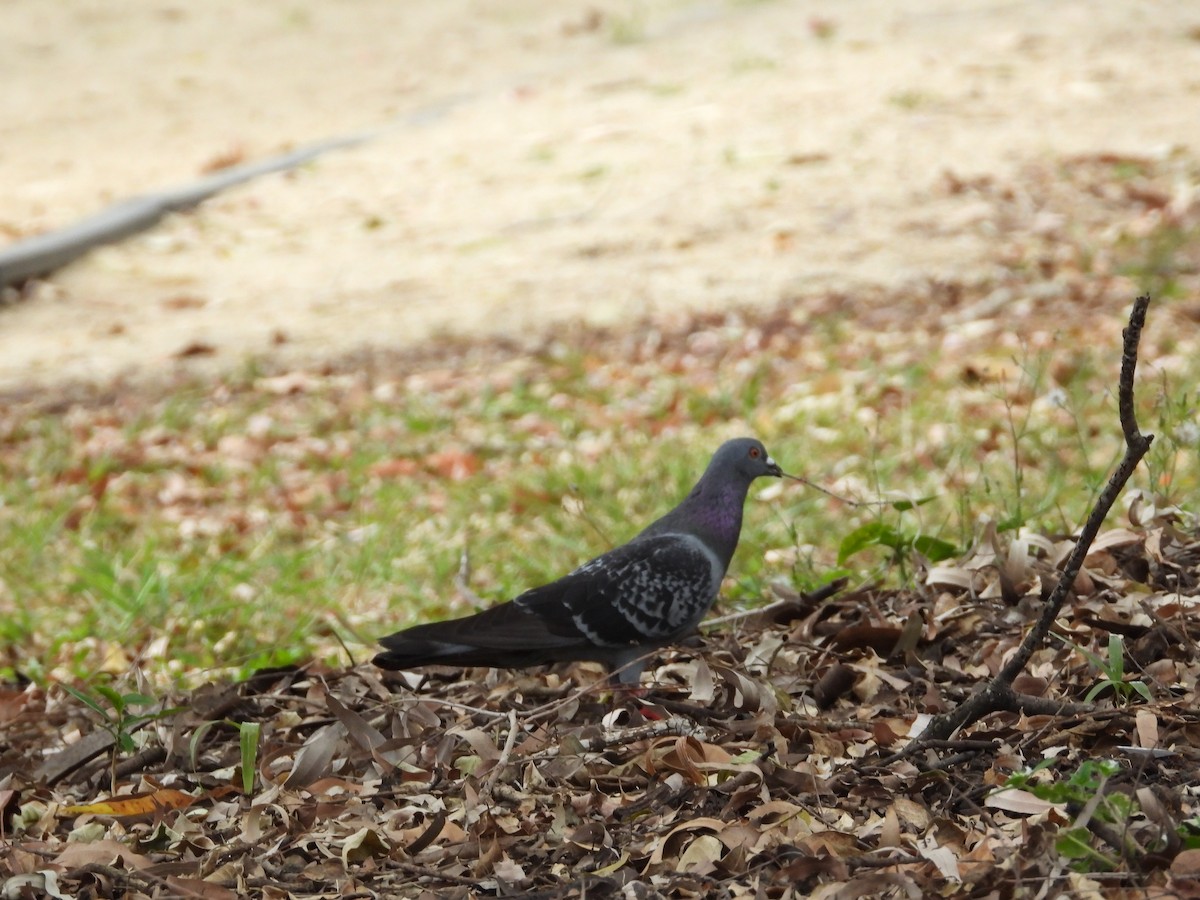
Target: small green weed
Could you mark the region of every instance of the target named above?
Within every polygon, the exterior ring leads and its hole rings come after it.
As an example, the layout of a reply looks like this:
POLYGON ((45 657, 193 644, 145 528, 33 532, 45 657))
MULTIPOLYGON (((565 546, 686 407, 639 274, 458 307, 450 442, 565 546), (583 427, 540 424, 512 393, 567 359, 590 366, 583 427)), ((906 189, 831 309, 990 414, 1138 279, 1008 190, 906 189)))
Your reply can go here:
POLYGON ((199 771, 199 748, 209 731, 217 725, 224 725, 239 732, 240 763, 239 767, 242 791, 247 796, 252 795, 256 779, 258 754, 261 742, 261 724, 257 722, 239 722, 231 720, 210 720, 202 723, 195 729, 189 742, 189 754, 192 771, 199 771))
POLYGON ((1101 680, 1090 689, 1085 696, 1086 701, 1091 702, 1098 696, 1108 690, 1112 691, 1119 705, 1128 705, 1135 694, 1148 702, 1153 699, 1149 687, 1141 680, 1126 680, 1124 661, 1124 642, 1120 635, 1110 634, 1107 649, 1107 659, 1101 657, 1080 646, 1072 644, 1059 637, 1064 643, 1086 656, 1102 675, 1101 680))
MULTIPOLYGON (((961 551, 956 545, 913 528, 902 527, 899 523, 894 525, 881 519, 861 525, 843 537, 838 549, 837 564, 843 567, 850 558, 870 547, 881 547, 890 550, 890 562, 897 567, 903 580, 908 578, 908 564, 914 553, 919 553, 932 562, 938 562, 957 556, 961 551)), ((897 501, 887 505, 899 513, 910 511, 931 502, 934 497, 927 497, 912 501, 897 501)))
MULTIPOLYGON (((1069 809, 1081 811, 1090 804, 1094 804, 1091 814, 1095 820, 1124 829, 1138 810, 1136 802, 1128 795, 1118 792, 1104 793, 1105 787, 1109 779, 1120 771, 1120 764, 1112 760, 1085 760, 1068 777, 1046 781, 1038 780, 1039 774, 1055 764, 1055 760, 1046 759, 1029 769, 1014 774, 1006 780, 1004 787, 1025 790, 1047 802, 1066 804, 1069 809)), ((1114 870, 1119 861, 1097 849, 1091 832, 1083 825, 1061 830, 1056 840, 1056 848, 1059 854, 1072 861, 1072 868, 1082 872, 1114 870)))
POLYGON ((142 713, 133 712, 133 708, 153 706, 161 702, 154 698, 137 692, 123 693, 109 685, 101 684, 93 685, 90 692, 64 684, 62 688, 98 715, 101 727, 113 737, 114 745, 110 763, 110 784, 113 795, 117 790, 117 777, 116 768, 118 755, 122 753, 133 753, 137 748, 132 734, 143 724, 170 716, 182 711, 182 707, 162 708, 154 712, 142 713))

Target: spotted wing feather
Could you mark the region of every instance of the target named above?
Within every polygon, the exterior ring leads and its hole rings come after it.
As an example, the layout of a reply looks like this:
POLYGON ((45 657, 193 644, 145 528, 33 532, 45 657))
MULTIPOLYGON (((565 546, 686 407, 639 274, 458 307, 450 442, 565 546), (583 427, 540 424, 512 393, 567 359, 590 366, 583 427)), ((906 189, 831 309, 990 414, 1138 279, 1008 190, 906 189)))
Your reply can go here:
POLYGON ((648 646, 665 643, 694 627, 716 596, 719 576, 710 554, 688 536, 661 535, 632 542, 599 557, 550 584, 526 592, 513 600, 465 618, 417 626, 381 639, 386 651, 376 658, 376 663, 387 668, 406 668, 437 663, 460 665, 524 666, 559 660, 594 659, 609 662, 631 645, 648 646))

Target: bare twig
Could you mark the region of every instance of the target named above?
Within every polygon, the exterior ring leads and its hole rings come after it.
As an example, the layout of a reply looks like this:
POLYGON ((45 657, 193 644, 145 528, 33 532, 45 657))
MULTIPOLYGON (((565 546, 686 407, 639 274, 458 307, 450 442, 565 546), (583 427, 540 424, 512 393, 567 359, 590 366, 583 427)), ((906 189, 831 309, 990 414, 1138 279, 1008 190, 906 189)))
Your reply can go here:
POLYGON ((738 611, 703 621, 699 625, 699 629, 707 629, 754 617, 766 615, 783 608, 795 605, 797 600, 790 598, 780 598, 764 606, 738 611))
POLYGON ((509 729, 505 744, 497 761, 484 786, 483 791, 485 797, 491 795, 501 774, 508 765, 519 730, 519 724, 516 711, 510 708, 508 715, 509 729))
POLYGON ((700 623, 698 629, 708 629, 750 618, 768 615, 778 610, 796 606, 802 601, 807 604, 814 605, 840 592, 849 582, 849 578, 843 577, 830 582, 809 592, 796 596, 782 597, 764 606, 738 611, 706 620, 700 623))
POLYGON ((911 755, 927 748, 930 741, 948 738, 957 731, 994 711, 1030 709, 1033 699, 1017 693, 1012 687, 1015 678, 1023 671, 1038 648, 1042 646, 1062 607, 1096 536, 1132 473, 1149 450, 1154 435, 1142 435, 1137 424, 1134 403, 1134 384, 1139 343, 1150 299, 1148 295, 1135 300, 1127 328, 1123 332, 1123 351, 1118 394, 1120 421, 1126 447, 1124 455, 1097 499, 1064 568, 1037 621, 999 673, 957 708, 934 719, 919 740, 910 745, 902 755, 911 755))
POLYGON ((888 506, 892 501, 882 499, 870 500, 857 500, 840 495, 805 478, 787 473, 783 473, 783 477, 799 482, 839 501, 855 507, 874 506, 888 506))
POLYGON ((616 746, 627 746, 636 742, 671 736, 679 737, 688 736, 702 736, 706 733, 704 727, 687 718, 675 716, 669 718, 653 721, 646 724, 611 730, 591 737, 579 738, 577 747, 565 749, 560 745, 552 746, 531 754, 525 759, 532 760, 543 760, 553 758, 573 750, 589 753, 601 751, 616 746))
POLYGON ((410 875, 420 878, 426 878, 435 882, 478 888, 478 880, 474 878, 468 878, 401 860, 392 859, 388 864, 410 875))
POLYGON ((471 571, 469 548, 465 543, 460 559, 460 564, 455 577, 455 585, 456 589, 462 597, 475 607, 482 607, 486 605, 484 600, 477 595, 469 586, 471 571))
POLYGON ((505 713, 466 704, 434 696, 394 696, 389 699, 388 703, 435 704, 445 707, 492 719, 500 719, 505 717, 505 713))

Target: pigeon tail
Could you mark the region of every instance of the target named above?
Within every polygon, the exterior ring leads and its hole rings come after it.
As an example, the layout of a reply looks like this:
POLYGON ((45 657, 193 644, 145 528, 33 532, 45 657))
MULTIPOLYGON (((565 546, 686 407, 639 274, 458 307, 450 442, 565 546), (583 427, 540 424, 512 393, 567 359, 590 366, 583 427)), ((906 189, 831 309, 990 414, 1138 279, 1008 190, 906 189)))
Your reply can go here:
POLYGON ((521 667, 541 664, 571 657, 571 647, 586 644, 580 634, 555 634, 549 631, 550 618, 532 616, 524 606, 514 603, 504 603, 463 618, 416 626, 380 639, 385 651, 374 659, 381 668, 400 669, 435 664, 469 666, 521 667))

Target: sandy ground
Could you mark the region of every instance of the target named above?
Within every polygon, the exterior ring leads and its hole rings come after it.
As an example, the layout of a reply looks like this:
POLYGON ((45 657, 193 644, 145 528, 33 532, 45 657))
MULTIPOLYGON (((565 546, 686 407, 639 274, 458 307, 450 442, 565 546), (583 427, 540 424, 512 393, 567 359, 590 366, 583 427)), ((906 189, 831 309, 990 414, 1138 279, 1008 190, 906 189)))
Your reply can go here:
POLYGON ((974 2, 967 0, 824 2, 649 2, 494 0, 285 2, 107 0, 0 0, 0 244, 65 225, 123 197, 191 181, 215 166, 272 155, 319 139, 366 130, 379 133, 366 144, 229 192, 132 240, 97 251, 0 309, 0 388, 129 374, 153 377, 198 348, 202 365, 234 366, 249 353, 311 359, 367 346, 403 346, 443 334, 522 334, 575 318, 607 324, 649 312, 773 303, 833 286, 898 285, 923 277, 981 278, 990 266, 988 231, 972 197, 943 191, 944 173, 1014 177, 1024 165, 1081 154, 1200 155, 1200 6, 1183 2, 974 2))

